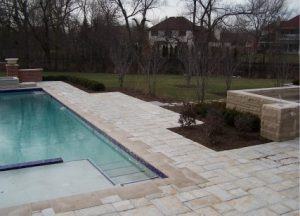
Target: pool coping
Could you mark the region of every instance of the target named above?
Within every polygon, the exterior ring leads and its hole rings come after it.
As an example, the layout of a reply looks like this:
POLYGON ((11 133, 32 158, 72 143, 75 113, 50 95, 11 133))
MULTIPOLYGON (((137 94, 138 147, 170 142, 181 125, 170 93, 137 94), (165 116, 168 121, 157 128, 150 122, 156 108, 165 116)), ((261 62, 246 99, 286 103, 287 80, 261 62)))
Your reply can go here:
MULTIPOLYGON (((124 199, 129 199, 140 198, 152 194, 163 193, 159 188, 160 186, 173 185, 179 188, 183 188, 198 185, 206 185, 208 181, 189 169, 187 168, 176 168, 171 164, 175 161, 161 153, 147 151, 149 147, 145 142, 129 140, 130 134, 124 131, 114 130, 115 126, 111 123, 103 123, 99 117, 95 118, 91 113, 85 111, 68 101, 64 99, 62 95, 55 95, 45 88, 30 88, 33 89, 41 89, 72 111, 101 131, 109 137, 113 138, 114 142, 119 143, 123 148, 128 149, 131 153, 136 155, 143 160, 163 173, 168 178, 158 178, 130 184, 122 186, 117 185, 112 188, 102 190, 89 193, 80 194, 66 197, 60 197, 55 199, 42 201, 11 207, 0 209, 0 214, 7 215, 12 212, 21 212, 25 215, 31 215, 32 212, 41 210, 47 208, 53 208, 56 213, 86 208, 102 204, 100 199, 108 196, 117 195, 124 199)), ((92 94, 86 93, 87 96, 92 94)))

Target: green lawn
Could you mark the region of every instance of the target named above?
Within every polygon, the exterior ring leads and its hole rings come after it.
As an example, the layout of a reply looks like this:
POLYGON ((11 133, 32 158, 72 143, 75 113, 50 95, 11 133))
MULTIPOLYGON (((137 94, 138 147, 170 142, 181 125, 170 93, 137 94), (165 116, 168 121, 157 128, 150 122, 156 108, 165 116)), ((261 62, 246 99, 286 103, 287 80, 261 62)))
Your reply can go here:
MULTIPOLYGON (((197 100, 195 89, 195 79, 192 80, 193 87, 186 87, 185 78, 181 75, 158 75, 157 80, 157 95, 161 97, 172 99, 178 101, 187 100, 185 101, 197 100)), ((117 76, 113 74, 93 73, 57 72, 44 72, 44 75, 73 75, 89 79, 96 80, 105 84, 107 90, 115 89, 119 86, 117 76)), ((238 78, 234 78, 233 80, 231 89, 247 89, 252 88, 273 87, 275 82, 274 80, 270 79, 254 79, 238 78)), ((220 77, 213 77, 208 79, 206 99, 208 100, 225 98, 225 83, 224 78, 220 77)), ((125 76, 124 87, 127 88, 143 91, 145 92, 147 87, 144 76, 140 75, 134 75, 130 74, 125 76)))

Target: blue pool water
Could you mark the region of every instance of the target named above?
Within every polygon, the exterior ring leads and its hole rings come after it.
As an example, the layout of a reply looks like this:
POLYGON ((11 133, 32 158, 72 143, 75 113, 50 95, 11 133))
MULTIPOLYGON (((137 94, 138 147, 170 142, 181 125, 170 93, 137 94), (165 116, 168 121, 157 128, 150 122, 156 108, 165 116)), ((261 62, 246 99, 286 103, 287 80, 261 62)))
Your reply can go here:
POLYGON ((110 179, 114 184, 121 184, 149 179, 159 177, 156 173, 149 169, 114 143, 109 138, 95 130, 64 106, 49 95, 43 91, 26 91, 24 92, 18 92, 0 93, 0 165, 4 165, 31 161, 48 159, 61 157, 65 161, 88 159, 110 179))

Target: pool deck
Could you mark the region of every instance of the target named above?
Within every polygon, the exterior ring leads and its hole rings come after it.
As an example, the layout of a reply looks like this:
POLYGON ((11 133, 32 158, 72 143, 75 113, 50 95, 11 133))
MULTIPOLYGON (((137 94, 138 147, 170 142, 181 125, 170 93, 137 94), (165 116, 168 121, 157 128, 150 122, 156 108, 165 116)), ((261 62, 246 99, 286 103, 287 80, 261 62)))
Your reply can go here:
POLYGON ((170 177, 165 179, 159 179, 87 193, 27 204, 10 208, 0 209, 0 215, 26 215, 43 216, 43 209, 52 208, 58 216, 117 215, 125 216, 140 215, 146 216, 175 215, 191 216, 196 215, 206 215, 210 216, 219 215, 233 216, 238 215, 284 215, 288 216, 299 215, 299 139, 282 142, 276 142, 233 150, 217 152, 183 137, 167 129, 178 126, 178 114, 160 107, 120 93, 99 93, 89 94, 62 82, 42 82, 37 85, 43 89, 118 141, 132 151, 170 177))

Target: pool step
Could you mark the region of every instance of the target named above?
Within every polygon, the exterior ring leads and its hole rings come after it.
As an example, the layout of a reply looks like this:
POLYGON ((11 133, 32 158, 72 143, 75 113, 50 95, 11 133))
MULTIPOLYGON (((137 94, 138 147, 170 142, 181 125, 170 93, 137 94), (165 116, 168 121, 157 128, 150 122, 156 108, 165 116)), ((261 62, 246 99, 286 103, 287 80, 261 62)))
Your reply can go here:
POLYGON ((131 182, 135 182, 149 179, 157 177, 157 175, 153 173, 147 172, 145 170, 141 169, 133 164, 132 164, 127 161, 115 161, 110 163, 104 164, 97 164, 98 167, 116 184, 126 184, 131 182))

